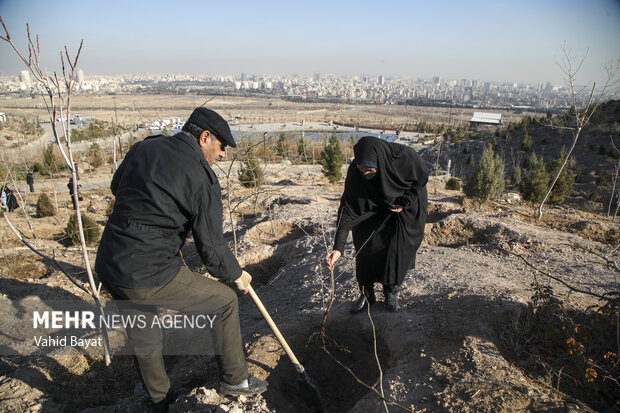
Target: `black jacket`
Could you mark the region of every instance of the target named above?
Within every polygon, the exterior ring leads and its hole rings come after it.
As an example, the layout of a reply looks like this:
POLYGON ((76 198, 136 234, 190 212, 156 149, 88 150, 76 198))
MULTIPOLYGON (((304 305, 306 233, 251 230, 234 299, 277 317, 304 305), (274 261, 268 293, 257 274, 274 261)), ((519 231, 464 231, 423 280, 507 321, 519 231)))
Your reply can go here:
POLYGON ((349 231, 351 231, 356 253, 356 276, 361 285, 376 282, 392 285, 400 285, 409 269, 415 267, 416 253, 423 239, 428 204, 426 185, 429 173, 425 163, 412 148, 371 137, 362 137, 355 146, 356 158, 348 169, 338 214, 337 229, 333 248, 343 253, 349 231), (377 169, 376 176, 370 180, 366 180, 355 164, 369 160, 377 169), (388 210, 395 204, 402 205, 403 209, 399 214, 388 210))
POLYGON ((179 252, 191 230, 197 250, 210 274, 232 281, 241 275, 242 270, 223 237, 221 191, 217 177, 206 161, 199 145, 194 137, 183 131, 171 137, 160 135, 148 138, 133 146, 114 175, 111 185, 112 192, 116 198, 113 212, 105 228, 98 250, 95 268, 99 277, 112 285, 128 288, 144 288, 165 285, 175 276, 183 264, 179 252))

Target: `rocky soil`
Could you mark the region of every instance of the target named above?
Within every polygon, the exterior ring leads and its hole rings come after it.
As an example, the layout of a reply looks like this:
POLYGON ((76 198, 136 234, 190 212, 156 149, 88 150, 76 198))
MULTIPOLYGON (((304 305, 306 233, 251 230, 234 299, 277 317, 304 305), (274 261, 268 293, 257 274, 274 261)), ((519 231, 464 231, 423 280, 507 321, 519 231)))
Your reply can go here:
MULTIPOLYGON (((255 289, 320 393, 328 412, 371 412, 408 410, 418 412, 560 412, 617 411, 619 404, 581 401, 574 395, 556 390, 556 381, 539 373, 537 367, 525 362, 518 350, 523 341, 520 319, 531 313, 532 281, 551 286, 565 306, 580 312, 600 303, 593 297, 572 292, 541 274, 546 271, 577 288, 599 293, 618 289, 618 275, 601 256, 610 252, 620 241, 620 228, 605 217, 565 208, 549 208, 543 221, 534 219, 531 207, 506 200, 479 210, 470 207, 459 192, 443 190, 443 181, 429 183, 430 207, 425 239, 417 257, 417 269, 411 270, 398 293, 402 309, 396 313, 386 312, 381 299, 368 313, 349 315, 348 304, 357 297, 351 244, 332 275, 321 263, 330 245, 342 185, 328 185, 321 176, 319 167, 291 166, 266 175, 268 181, 259 194, 244 201, 233 213, 235 236, 228 213, 224 229, 232 247, 234 238, 240 263, 253 275, 255 289), (333 279, 335 295, 324 324, 333 279), (387 408, 370 386, 386 396, 387 408)), ((115 357, 111 369, 104 368, 101 356, 77 353, 71 356, 43 355, 38 357, 2 356, 0 360, 0 411, 34 411, 140 412, 149 409, 145 394, 133 391, 137 380, 130 357, 115 357)), ((311 412, 307 391, 295 381, 298 375, 249 296, 240 296, 241 324, 251 373, 269 381, 270 388, 263 396, 227 398, 217 395, 217 368, 212 356, 169 357, 169 373, 175 385, 192 389, 171 406, 172 412, 311 412)), ((32 296, 48 299, 76 298, 90 300, 58 271, 21 246, 4 222, 0 227, 1 299, 13 302, 32 296)), ((79 251, 61 245, 61 233, 68 218, 68 195, 63 192, 52 197, 59 210, 55 217, 30 219, 38 237, 31 242, 50 255, 54 248, 58 260, 83 283, 87 283, 79 251)), ((111 196, 106 189, 85 190, 82 206, 103 226, 111 196)), ((190 240, 182 252, 189 267, 199 271, 202 265, 190 240)), ((17 210, 7 216, 25 235, 31 234, 22 213, 17 210)), ((249 194, 235 184, 228 195, 233 201, 249 194)), ((25 196, 26 210, 32 217, 37 194, 25 196)), ((3 327, 2 336, 10 336, 3 327)), ((89 250, 94 260, 95 248, 89 250)))

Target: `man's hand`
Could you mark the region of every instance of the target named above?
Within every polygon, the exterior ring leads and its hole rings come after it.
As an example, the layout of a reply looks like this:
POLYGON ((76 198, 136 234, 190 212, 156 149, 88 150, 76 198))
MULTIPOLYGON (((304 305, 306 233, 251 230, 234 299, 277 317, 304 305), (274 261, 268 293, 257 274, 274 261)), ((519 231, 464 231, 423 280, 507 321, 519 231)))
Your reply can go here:
POLYGON ((391 212, 400 213, 403 209, 403 207, 401 205, 395 204, 389 209, 391 212))
POLYGON ((337 250, 334 250, 326 256, 324 260, 324 264, 329 270, 333 270, 335 262, 341 257, 341 253, 337 250))
POLYGON ((243 292, 243 294, 247 294, 250 283, 252 279, 252 276, 248 273, 246 271, 242 271, 242 273, 240 277, 234 281, 235 284, 239 290, 243 292))

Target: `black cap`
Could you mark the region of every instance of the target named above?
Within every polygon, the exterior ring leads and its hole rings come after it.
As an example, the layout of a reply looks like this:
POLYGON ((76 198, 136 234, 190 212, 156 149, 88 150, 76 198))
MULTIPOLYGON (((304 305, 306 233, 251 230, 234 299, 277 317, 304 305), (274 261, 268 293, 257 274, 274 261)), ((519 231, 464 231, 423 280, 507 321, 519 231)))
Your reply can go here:
POLYGON ((192 113, 186 122, 192 124, 203 130, 209 130, 221 143, 232 147, 236 147, 236 143, 233 137, 228 123, 218 114, 214 111, 203 107, 197 107, 192 113))

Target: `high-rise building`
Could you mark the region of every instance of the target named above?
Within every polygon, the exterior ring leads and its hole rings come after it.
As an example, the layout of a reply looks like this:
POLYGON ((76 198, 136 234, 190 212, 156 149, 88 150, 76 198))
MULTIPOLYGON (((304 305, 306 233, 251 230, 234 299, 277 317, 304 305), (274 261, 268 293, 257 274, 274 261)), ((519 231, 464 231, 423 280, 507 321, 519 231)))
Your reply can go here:
POLYGON ((379 75, 378 82, 381 85, 383 85, 385 80, 384 81, 384 77, 383 75, 379 75))
POLYGON ((82 69, 78 69, 77 72, 77 83, 83 83, 84 81, 84 71, 82 69))
POLYGON ((30 84, 30 72, 27 70, 22 70, 20 73, 19 78, 20 76, 20 82, 24 83, 25 84, 30 84))

